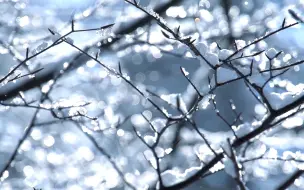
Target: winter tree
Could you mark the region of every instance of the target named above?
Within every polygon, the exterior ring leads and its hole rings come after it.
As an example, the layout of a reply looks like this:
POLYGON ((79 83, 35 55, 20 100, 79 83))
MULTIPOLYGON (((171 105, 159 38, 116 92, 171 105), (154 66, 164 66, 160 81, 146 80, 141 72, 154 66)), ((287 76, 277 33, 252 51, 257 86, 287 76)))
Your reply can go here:
POLYGON ((302 65, 304 58, 303 54, 302 25, 304 21, 304 1, 300 0, 144 0, 74 0, 66 1, 52 0, 0 0, 0 69, 0 151, 1 155, 0 174, 0 186, 3 190, 26 189, 74 190, 89 189, 162 189, 166 190, 185 189, 304 189, 304 153, 303 129, 304 107, 302 65))

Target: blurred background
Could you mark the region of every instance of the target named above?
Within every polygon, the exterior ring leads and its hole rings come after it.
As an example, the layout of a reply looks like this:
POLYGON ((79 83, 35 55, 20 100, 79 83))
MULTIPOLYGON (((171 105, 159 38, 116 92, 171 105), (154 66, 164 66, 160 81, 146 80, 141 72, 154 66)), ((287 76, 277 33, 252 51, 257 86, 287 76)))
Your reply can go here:
MULTIPOLYGON (((144 114, 155 126, 162 128, 166 121, 159 112, 144 98, 124 81, 108 72, 98 63, 79 53, 75 48, 63 43, 52 48, 27 62, 14 73, 9 79, 43 68, 39 73, 15 80, 2 82, 0 89, 0 102, 23 106, 24 99, 32 105, 53 109, 59 115, 72 116, 68 119, 59 119, 47 110, 25 107, 0 104, 0 169, 6 165, 28 126, 32 126, 30 133, 20 147, 16 157, 1 180, 0 189, 7 190, 40 188, 44 190, 119 189, 128 189, 120 175, 109 161, 109 157, 114 161, 122 172, 125 179, 139 189, 145 189, 155 187, 157 175, 153 167, 153 155, 134 133, 132 126, 148 139, 152 134, 149 124, 140 114, 144 114), (48 97, 43 102, 39 101, 42 95, 48 93, 48 97), (104 150, 108 156, 96 148, 96 144, 104 150), (71 117, 81 112, 85 117, 71 117), (95 145, 89 137, 85 133, 94 139, 95 145), (85 106, 72 107, 76 104, 85 106), (65 109, 59 107, 70 107, 65 109)), ((52 44, 52 38, 49 29, 63 35, 71 31, 71 20, 74 20, 76 29, 84 29, 95 28, 114 23, 114 27, 103 30, 74 33, 69 36, 73 44, 94 56, 98 53, 100 62, 118 71, 120 63, 123 74, 129 77, 132 82, 158 105, 165 108, 172 116, 179 113, 157 97, 151 96, 146 90, 162 96, 163 99, 172 101, 179 93, 188 108, 192 103, 196 93, 180 71, 180 67, 184 67, 193 81, 201 92, 205 92, 208 87, 209 68, 207 64, 192 56, 189 50, 176 41, 166 39, 156 22, 122 0, 71 0, 67 1, 55 0, 0 0, 0 77, 4 76, 16 65, 25 59, 26 48, 30 48, 30 55, 41 51, 43 43, 52 44)), ((246 43, 280 27, 285 17, 287 23, 293 23, 294 19, 288 13, 288 9, 293 9, 301 16, 303 11, 304 1, 296 0, 138 0, 139 4, 147 9, 157 11, 171 28, 180 27, 180 31, 186 36, 192 36, 198 42, 207 44, 209 51, 216 53, 219 47, 234 50, 234 40, 242 40, 246 43)), ((200 167, 200 159, 207 159, 211 152, 186 122, 172 126, 165 132, 157 149, 159 155, 165 183, 171 185, 184 179, 173 172, 189 176, 185 169, 200 167)), ((255 99, 242 80, 218 88, 215 92, 217 108, 227 121, 231 122, 236 118, 231 106, 232 101, 237 113, 242 113, 241 120, 237 125, 253 125, 261 119, 265 113, 259 102, 255 99)), ((285 156, 289 153, 301 157, 304 146, 302 125, 303 121, 302 116, 297 119, 279 126, 270 135, 254 141, 249 148, 248 158, 268 153, 277 156, 285 156)), ((297 169, 301 163, 267 160, 258 160, 244 164, 246 186, 250 189, 273 189, 297 169)), ((250 50, 260 50, 272 48, 283 52, 280 59, 287 63, 303 59, 303 26, 299 25, 283 31, 256 45, 250 50)), ((213 106, 202 106, 193 114, 193 118, 208 140, 217 147, 232 134, 229 127, 217 115, 213 106)), ((236 182, 223 170, 191 184, 187 189, 237 189, 236 182)), ((302 90, 302 65, 292 69, 272 83, 272 91, 279 93, 289 91, 288 85, 302 90)), ((300 177, 290 189, 304 189, 304 179, 300 177)), ((261 55, 257 62, 266 64, 266 58, 261 55)))

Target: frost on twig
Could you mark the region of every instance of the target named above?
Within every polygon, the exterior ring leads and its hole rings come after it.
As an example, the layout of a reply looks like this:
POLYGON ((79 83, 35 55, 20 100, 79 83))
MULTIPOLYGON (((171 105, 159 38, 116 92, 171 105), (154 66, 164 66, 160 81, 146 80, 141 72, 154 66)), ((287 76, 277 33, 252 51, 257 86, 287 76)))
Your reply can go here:
MULTIPOLYGON (((128 0, 123 12, 130 18, 142 18, 129 23, 120 13, 121 6, 112 6, 115 2, 96 8, 88 8, 72 16, 67 28, 69 32, 50 29, 47 37, 43 38, 36 44, 30 40, 21 39, 19 33, 25 33, 38 22, 27 20, 33 16, 18 16, 17 27, 8 29, 16 31, 7 42, 0 39, 0 51, 10 55, 18 62, 0 78, 1 85, 0 90, 8 89, 24 79, 34 83, 38 88, 31 91, 19 84, 16 95, 5 92, 0 101, 1 118, 6 122, 8 136, 4 138, 3 148, 12 151, 0 173, 4 183, 11 184, 13 173, 12 166, 23 172, 26 179, 21 181, 32 186, 36 184, 35 163, 41 163, 41 172, 46 173, 44 163, 51 167, 54 172, 62 175, 52 175, 50 180, 69 185, 71 181, 82 181, 76 185, 72 184, 72 189, 106 189, 127 186, 132 189, 184 189, 200 180, 223 171, 235 181, 239 189, 248 189, 246 183, 259 177, 270 178, 271 171, 285 171, 293 167, 299 170, 303 170, 303 156, 300 151, 292 152, 292 147, 302 148, 300 137, 303 120, 303 85, 297 80, 303 61, 296 48, 278 47, 272 43, 273 36, 303 22, 298 10, 287 8, 283 16, 278 11, 275 3, 265 3, 260 11, 255 12, 255 7, 247 1, 242 9, 223 0, 224 5, 209 1, 201 1, 193 7, 192 2, 171 6, 182 1, 175 0, 159 8, 143 7, 139 0, 128 0), (56 72, 46 72, 46 78, 41 80, 35 76, 45 71, 38 62, 47 66, 45 57, 40 56, 51 49, 60 50, 59 43, 76 52, 72 59, 60 60, 60 70, 56 72), (100 22, 103 15, 119 22, 115 26, 115 34, 108 31, 114 24, 88 29, 79 29, 82 25, 79 20, 88 17, 100 22), (9 138, 21 130, 16 148, 6 144, 18 138, 9 138), (81 40, 83 36, 94 37, 96 32, 98 40, 93 43, 81 40), (6 115, 15 115, 27 121, 19 123, 6 115), (147 63, 166 59, 171 59, 163 64, 147 63), (87 167, 87 173, 81 173, 79 166, 87 167), (172 56, 174 64, 179 67, 170 67, 172 56), (248 17, 246 10, 253 13, 252 17, 248 17), (130 70, 129 60, 135 63, 130 70), (166 13, 166 17, 159 16, 166 13), (141 70, 147 66, 148 70, 141 70)), ((289 187, 300 176, 299 172, 295 172, 282 186, 289 187)), ((0 24, 6 27, 15 27, 14 24, 3 25, 4 18, 0 24)), ((60 52, 68 56, 69 52, 65 49, 60 52)), ((14 7, 24 6, 14 2, 14 7)), ((21 15, 23 8, 17 11, 21 15)))

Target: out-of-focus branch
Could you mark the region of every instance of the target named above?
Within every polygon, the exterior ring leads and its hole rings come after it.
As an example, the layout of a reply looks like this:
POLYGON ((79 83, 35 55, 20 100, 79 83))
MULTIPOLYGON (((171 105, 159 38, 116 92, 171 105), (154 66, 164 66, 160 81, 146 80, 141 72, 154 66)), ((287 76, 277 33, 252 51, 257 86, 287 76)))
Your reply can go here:
MULTIPOLYGON (((158 17, 153 15, 149 12, 137 4, 135 0, 133 4, 133 2, 124 0, 133 6, 141 10, 150 16, 154 18, 160 27, 161 26, 164 30, 162 32, 164 36, 170 39, 176 40, 184 44, 190 48, 195 54, 197 56, 203 59, 212 69, 216 70, 223 65, 224 65, 233 70, 243 79, 251 85, 260 95, 264 97, 263 89, 266 83, 270 82, 267 80, 262 87, 257 86, 251 83, 245 75, 235 67, 228 63, 231 58, 235 55, 243 51, 250 46, 259 42, 279 32, 288 28, 299 24, 299 22, 294 23, 286 26, 284 21, 280 28, 265 35, 244 46, 243 48, 238 49, 224 60, 221 62, 224 64, 215 67, 208 62, 205 58, 197 49, 193 44, 194 41, 190 38, 181 38, 179 34, 179 27, 176 32, 171 29, 158 17)), ((300 98, 293 102, 279 109, 274 110, 269 108, 270 114, 263 122, 259 127, 240 138, 236 139, 232 144, 232 148, 236 148, 250 141, 257 136, 260 135, 269 129, 273 127, 272 123, 274 122, 275 118, 295 108, 300 105, 304 102, 304 96, 301 96, 300 98)), ((193 175, 187 179, 174 185, 164 188, 167 189, 182 189, 193 183, 199 179, 215 165, 222 160, 224 156, 223 153, 218 153, 212 160, 193 175)), ((218 86, 217 77, 215 74, 215 88, 218 86)), ((271 75, 270 78, 277 77, 271 75)), ((189 73, 184 74, 186 77, 189 73)), ((265 98, 262 100, 267 101, 267 99, 265 98)), ((190 80, 189 83, 193 86, 190 80)), ((271 68, 269 72, 272 72, 271 68)), ((211 88, 209 93, 212 91, 211 88)), ((250 66, 252 69, 252 64, 250 66)))
POLYGON ((279 186, 276 190, 284 190, 286 189, 293 184, 295 180, 301 176, 304 172, 303 170, 298 170, 290 176, 286 181, 279 186))
POLYGON ((222 0, 221 3, 222 5, 227 19, 229 30, 230 31, 228 35, 227 34, 228 45, 230 45, 234 43, 235 39, 233 35, 232 28, 231 19, 229 15, 229 10, 232 4, 231 0, 222 0))
MULTIPOLYGON (((61 60, 55 63, 50 63, 49 66, 44 67, 44 70, 36 74, 35 78, 31 79, 26 78, 19 81, 15 83, 8 84, 4 87, 0 87, 0 100, 6 100, 11 98, 17 95, 21 91, 26 91, 36 87, 50 80, 59 73, 62 68, 62 63, 66 61, 70 62, 70 64, 74 66, 70 68, 73 69, 72 70, 76 68, 85 63, 90 59, 82 54, 76 54, 71 57, 64 60, 61 60)), ((130 24, 125 27, 121 27, 114 32, 115 36, 112 41, 107 43, 103 43, 100 47, 102 50, 107 49, 120 40, 122 36, 134 32, 138 28, 143 26, 150 22, 150 21, 154 19, 149 16, 145 16, 137 20, 130 22, 130 24)), ((172 0, 168 2, 160 5, 155 8, 154 11, 161 15, 170 7, 180 3, 184 0, 172 0)), ((89 47, 84 50, 86 51, 89 50, 89 47)))
MULTIPOLYGON (((232 147, 238 147, 249 141, 255 137, 261 134, 272 127, 271 123, 273 122, 276 117, 287 112, 304 103, 304 96, 302 96, 302 97, 292 103, 285 106, 274 112, 265 120, 261 126, 253 131, 242 137, 237 139, 232 145, 232 147)), ((169 187, 165 188, 168 189, 173 189, 171 190, 177 189, 181 189, 188 186, 196 181, 201 178, 201 176, 207 172, 217 163, 222 159, 223 159, 224 155, 223 153, 220 153, 206 165, 200 170, 192 176, 186 180, 169 187)))
MULTIPOLYGON (((37 108, 33 115, 28 125, 25 130, 24 134, 23 135, 18 142, 17 145, 13 151, 12 155, 11 155, 6 163, 2 169, 1 168, 0 174, 0 178, 2 178, 5 172, 9 172, 6 170, 8 170, 11 165, 11 164, 15 159, 18 154, 18 151, 25 140, 29 135, 31 132, 38 113, 39 112, 39 108, 38 110, 37 108)), ((40 101, 41 103, 44 99, 44 97, 41 97, 40 101)))
POLYGON ((136 190, 136 187, 135 187, 129 182, 125 179, 124 174, 119 168, 119 166, 118 166, 110 155, 110 154, 107 153, 104 148, 101 147, 95 139, 95 138, 86 132, 83 131, 80 124, 74 121, 75 126, 79 129, 82 134, 86 136, 86 137, 102 155, 106 157, 106 158, 110 163, 115 170, 119 175, 123 181, 127 186, 133 190, 136 190))

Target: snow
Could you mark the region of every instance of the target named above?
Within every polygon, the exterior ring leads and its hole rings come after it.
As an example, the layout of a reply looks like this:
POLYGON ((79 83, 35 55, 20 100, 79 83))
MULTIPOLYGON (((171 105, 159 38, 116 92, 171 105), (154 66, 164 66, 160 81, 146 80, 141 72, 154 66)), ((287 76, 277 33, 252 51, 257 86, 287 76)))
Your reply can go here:
POLYGON ((279 109, 289 104, 290 104, 295 101, 299 98, 304 94, 303 92, 296 93, 296 94, 292 92, 283 92, 281 93, 273 92, 273 89, 267 85, 266 86, 264 89, 264 92, 265 96, 270 103, 273 108, 275 109, 279 109))
POLYGON ((217 82, 220 83, 224 83, 231 80, 236 79, 238 76, 236 72, 230 69, 225 68, 221 67, 217 69, 217 82))
POLYGON ((146 143, 150 146, 152 146, 156 141, 156 136, 152 136, 148 135, 143 137, 145 138, 144 139, 146 143))
POLYGON ((183 181, 188 178, 195 174, 198 171, 203 167, 201 166, 197 166, 199 167, 192 167, 187 169, 183 172, 182 172, 178 169, 167 170, 161 174, 162 176, 163 182, 165 186, 171 186, 179 182, 183 181))
MULTIPOLYGON (((212 53, 208 52, 210 53, 206 53, 205 57, 213 66, 214 64, 214 66, 219 64, 219 59, 217 54, 212 53)), ((204 60, 202 59, 200 59, 200 63, 202 64, 206 64, 204 60)))
POLYGON ((189 75, 189 71, 188 73, 185 68, 181 67, 182 71, 185 76, 188 76, 189 75))
POLYGON ((239 125, 235 131, 238 137, 241 137, 247 134, 253 130, 253 127, 248 123, 243 124, 239 125))
POLYGON ((159 132, 166 126, 167 120, 162 118, 156 118, 151 121, 151 122, 153 126, 156 130, 158 132, 159 132))
POLYGON ((260 104, 255 105, 255 108, 254 109, 256 114, 261 115, 263 115, 267 113, 267 110, 264 105, 260 104))
POLYGON ((170 104, 177 106, 178 106, 177 103, 177 99, 179 102, 179 109, 180 109, 185 113, 187 112, 187 108, 186 104, 180 94, 170 94, 166 95, 162 95, 160 96, 161 98, 162 99, 170 104))
POLYGON ((199 103, 198 106, 199 109, 205 109, 210 105, 210 101, 211 97, 212 96, 214 95, 207 95, 205 96, 204 97, 199 103))
POLYGON ((173 53, 182 54, 184 54, 188 49, 186 45, 179 43, 181 44, 178 44, 176 48, 175 46, 172 50, 173 53))
POLYGON ((219 58, 220 60, 224 60, 228 58, 229 56, 233 54, 233 51, 225 49, 221 49, 223 50, 220 50, 219 54, 219 58))
POLYGON ((243 40, 237 40, 235 41, 238 49, 240 49, 244 47, 245 45, 246 47, 246 42, 243 40))
POLYGON ((303 124, 303 118, 302 118, 298 116, 290 118, 289 118, 282 122, 282 126, 286 128, 292 128, 300 126, 304 125, 303 124))
POLYGON ((204 55, 205 55, 208 49, 208 47, 206 43, 198 43, 196 46, 196 47, 201 54, 204 55))
POLYGON ((266 55, 267 53, 267 56, 271 58, 276 57, 274 56, 278 53, 277 50, 273 49, 275 48, 269 48, 271 49, 267 50, 266 55))

